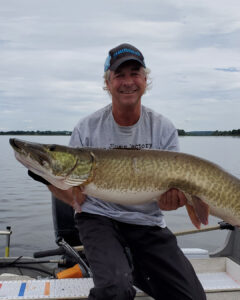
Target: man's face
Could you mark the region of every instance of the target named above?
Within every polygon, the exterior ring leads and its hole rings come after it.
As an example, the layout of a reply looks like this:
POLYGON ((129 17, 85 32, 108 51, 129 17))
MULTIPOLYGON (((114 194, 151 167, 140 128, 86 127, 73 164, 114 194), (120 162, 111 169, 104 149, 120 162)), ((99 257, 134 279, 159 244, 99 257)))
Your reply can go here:
POLYGON ((146 76, 142 66, 137 62, 129 61, 119 66, 119 68, 115 71, 111 71, 109 80, 107 82, 107 86, 112 96, 113 105, 115 102, 117 105, 130 106, 140 103, 141 98, 145 91, 146 87, 146 76))

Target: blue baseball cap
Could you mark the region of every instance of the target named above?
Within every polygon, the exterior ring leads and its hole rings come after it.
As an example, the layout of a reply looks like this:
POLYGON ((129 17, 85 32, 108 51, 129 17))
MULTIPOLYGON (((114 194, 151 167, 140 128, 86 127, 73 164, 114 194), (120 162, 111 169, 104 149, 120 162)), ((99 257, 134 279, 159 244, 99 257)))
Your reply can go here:
POLYGON ((146 68, 143 55, 142 54, 138 49, 131 45, 126 43, 124 43, 110 50, 107 58, 104 65, 104 73, 108 70, 114 71, 123 63, 129 60, 134 60, 138 62, 145 68, 146 68))

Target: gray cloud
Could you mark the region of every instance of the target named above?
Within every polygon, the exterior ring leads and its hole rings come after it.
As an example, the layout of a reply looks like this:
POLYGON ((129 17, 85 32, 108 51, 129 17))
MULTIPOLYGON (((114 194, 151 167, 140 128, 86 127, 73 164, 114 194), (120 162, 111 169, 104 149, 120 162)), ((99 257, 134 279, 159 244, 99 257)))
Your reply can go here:
POLYGON ((239 98, 240 94, 239 59, 240 3, 234 0, 230 0, 226 3, 215 0, 210 2, 206 0, 181 2, 174 0, 163 1, 153 0, 124 0, 116 2, 108 0, 83 2, 76 0, 22 0, 0 1, 0 129, 11 130, 21 129, 46 130, 71 130, 80 118, 109 103, 110 97, 102 90, 103 80, 103 65, 109 49, 123 42, 130 42, 140 48, 144 54, 147 65, 151 68, 153 81, 152 89, 143 97, 143 103, 166 115, 179 127, 188 130, 230 129, 239 127, 237 114, 240 110, 239 98))
POLYGON ((229 67, 227 68, 216 68, 214 69, 218 71, 231 72, 240 72, 240 69, 238 69, 234 67, 229 67))

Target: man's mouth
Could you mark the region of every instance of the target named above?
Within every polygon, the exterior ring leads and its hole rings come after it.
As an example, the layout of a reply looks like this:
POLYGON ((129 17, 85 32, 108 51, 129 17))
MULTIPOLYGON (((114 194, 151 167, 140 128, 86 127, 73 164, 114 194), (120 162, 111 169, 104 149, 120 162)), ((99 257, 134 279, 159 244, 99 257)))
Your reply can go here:
POLYGON ((138 90, 136 89, 132 90, 120 90, 120 93, 123 94, 132 94, 136 92, 138 90))

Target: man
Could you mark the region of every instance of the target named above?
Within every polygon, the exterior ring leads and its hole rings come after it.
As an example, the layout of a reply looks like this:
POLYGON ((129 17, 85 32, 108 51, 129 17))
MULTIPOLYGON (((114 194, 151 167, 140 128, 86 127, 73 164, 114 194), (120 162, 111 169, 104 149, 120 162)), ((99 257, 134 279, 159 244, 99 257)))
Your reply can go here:
MULTIPOLYGON (((50 185, 49 189, 58 198, 75 207, 77 212, 75 216, 77 226, 81 240, 85 248, 85 252, 93 274, 94 287, 90 292, 89 299, 113 299, 126 300, 134 299, 135 293, 133 283, 155 299, 190 299, 199 300, 206 299, 203 289, 191 265, 177 245, 175 236, 167 229, 161 209, 166 210, 176 209, 186 204, 186 198, 182 192, 175 189, 167 191, 158 201, 142 205, 122 206, 83 195, 80 188, 62 191, 50 185)), ((177 130, 168 119, 146 107, 141 105, 141 99, 146 90, 148 74, 142 53, 136 48, 129 44, 122 44, 109 51, 104 68, 105 88, 111 96, 112 103, 80 121, 74 129, 69 144, 74 147, 126 148, 179 150, 177 130)))

